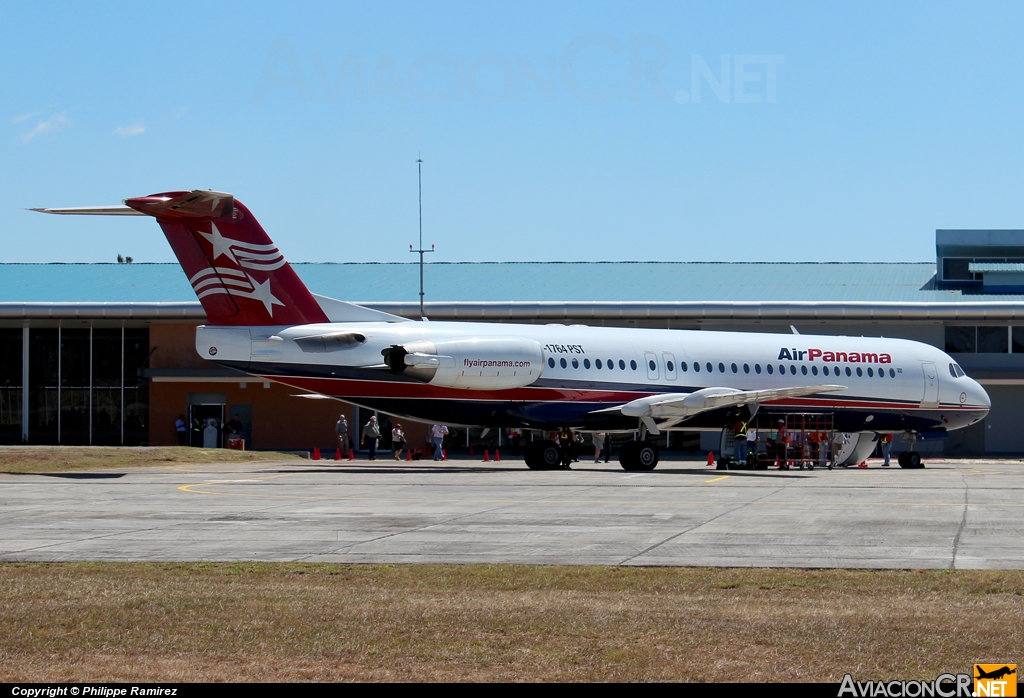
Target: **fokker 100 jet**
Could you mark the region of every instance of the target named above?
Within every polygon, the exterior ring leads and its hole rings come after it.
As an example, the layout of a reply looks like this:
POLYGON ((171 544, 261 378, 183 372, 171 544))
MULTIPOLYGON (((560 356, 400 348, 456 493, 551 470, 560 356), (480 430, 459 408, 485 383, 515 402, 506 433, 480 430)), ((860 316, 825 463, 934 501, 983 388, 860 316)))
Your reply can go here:
MULTIPOLYGON (((310 293, 248 209, 229 194, 198 190, 157 194, 124 200, 124 206, 33 210, 58 214, 147 215, 157 219, 207 315, 207 323, 196 330, 196 349, 203 358, 269 380, 397 416, 442 423, 546 430, 563 426, 586 431, 634 432, 638 438, 621 449, 620 464, 627 470, 651 470, 658 464, 658 449, 648 436, 674 430, 721 429, 729 413, 739 408, 752 415, 763 405, 773 413, 831 413, 835 431, 936 435, 976 423, 988 414, 990 398, 947 354, 930 345, 902 339, 498 323, 416 321, 310 293)), ((556 466, 560 453, 551 441, 535 441, 527 448, 526 465, 537 470, 556 466)))

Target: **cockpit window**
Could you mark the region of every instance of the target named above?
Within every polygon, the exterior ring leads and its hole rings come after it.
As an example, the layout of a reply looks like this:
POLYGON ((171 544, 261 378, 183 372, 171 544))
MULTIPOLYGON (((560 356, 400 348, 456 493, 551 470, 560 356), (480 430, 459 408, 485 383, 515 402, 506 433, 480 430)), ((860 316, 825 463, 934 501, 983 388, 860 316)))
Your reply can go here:
POLYGON ((963 370, 959 365, 954 363, 953 366, 956 372, 958 377, 962 377, 966 375, 966 374, 963 370))
POLYGON ((955 367, 953 363, 949 363, 948 368, 950 373, 952 377, 956 378, 958 376, 956 372, 955 367))

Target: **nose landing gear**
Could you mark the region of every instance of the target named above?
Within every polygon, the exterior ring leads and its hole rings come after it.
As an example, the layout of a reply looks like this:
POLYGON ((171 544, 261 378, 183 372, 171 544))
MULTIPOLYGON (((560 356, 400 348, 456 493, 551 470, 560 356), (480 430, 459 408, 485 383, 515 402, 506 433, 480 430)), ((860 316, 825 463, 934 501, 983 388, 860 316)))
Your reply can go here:
POLYGON ((901 468, 910 469, 919 469, 924 467, 924 465, 919 454, 911 451, 899 453, 897 460, 901 468))

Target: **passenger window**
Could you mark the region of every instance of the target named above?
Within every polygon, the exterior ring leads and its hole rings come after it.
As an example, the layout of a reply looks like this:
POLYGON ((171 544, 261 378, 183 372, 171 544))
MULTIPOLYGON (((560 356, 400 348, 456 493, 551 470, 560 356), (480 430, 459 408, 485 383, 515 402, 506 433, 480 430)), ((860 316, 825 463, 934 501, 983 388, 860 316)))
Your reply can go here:
POLYGON ((602 362, 602 360, 598 359, 596 360, 595 361, 595 366, 597 369, 601 369, 603 367, 602 362))
POLYGON ((850 367, 848 365, 845 370, 846 374, 848 377, 852 376, 852 372, 850 367))
POLYGON ((571 362, 574 369, 578 369, 579 367, 579 362, 578 360, 574 358, 571 362))
POLYGON ((675 370, 674 363, 671 361, 667 361, 666 365, 669 372, 671 372, 675 370))
POLYGON ((648 366, 649 364, 649 370, 653 372, 654 370, 655 372, 657 368, 656 364, 654 360, 650 360, 648 366))
POLYGON ((589 359, 584 359, 584 366, 586 369, 590 369, 591 365, 589 359))
POLYGON ((856 371, 858 377, 862 377, 863 376, 863 372, 861 368, 862 367, 858 367, 857 366, 856 371))
POLYGON ((823 366, 822 370, 824 375, 826 376, 830 375, 829 367, 825 366, 823 366))
POLYGON ((548 364, 550 368, 554 368, 555 366, 555 361, 554 359, 549 357, 548 362, 548 364))
POLYGON ((736 363, 732 363, 731 366, 731 370, 734 374, 738 373, 738 367, 736 363))
POLYGON ((811 369, 813 375, 817 376, 818 374, 818 370, 817 366, 812 366, 811 369))
POLYGON ((699 372, 700 370, 700 364, 697 362, 693 362, 693 368, 695 372, 699 372))
POLYGON ((867 368, 867 373, 868 377, 873 377, 873 369, 870 367, 867 368))
POLYGON ((808 373, 808 371, 806 365, 802 365, 801 367, 801 371, 803 375, 807 375, 808 373))
POLYGON ((635 360, 631 360, 630 362, 630 366, 633 371, 637 370, 637 364, 635 360))
POLYGON ((790 365, 790 371, 791 375, 796 375, 796 369, 795 365, 790 365))
POLYGON ((761 368, 759 364, 755 364, 754 369, 755 367, 755 372, 756 374, 760 374, 761 372, 761 368))
POLYGON ((750 373, 750 369, 749 364, 745 363, 744 363, 743 367, 745 374, 749 374, 750 373))
POLYGON ((772 365, 768 364, 767 366, 766 364, 766 369, 769 375, 773 374, 774 370, 772 365))
POLYGON ((622 360, 620 359, 618 363, 619 365, 620 370, 625 370, 626 365, 625 364, 624 360, 622 360))
POLYGON ((607 366, 609 370, 614 370, 614 361, 612 360, 607 360, 607 366))
POLYGON ((891 378, 895 378, 895 370, 891 368, 889 370, 889 374, 891 378))
POLYGON ((706 368, 709 373, 712 373, 713 371, 713 365, 709 362, 706 363, 706 368))
POLYGON ((567 369, 567 363, 565 358, 561 358, 559 363, 560 363, 561 368, 565 369, 566 367, 567 369))
POLYGON ((780 375, 784 375, 786 371, 786 370, 785 366, 780 364, 779 367, 779 371, 780 375))
POLYGON ((688 370, 688 366, 685 362, 681 362, 679 366, 682 372, 687 372, 688 370))

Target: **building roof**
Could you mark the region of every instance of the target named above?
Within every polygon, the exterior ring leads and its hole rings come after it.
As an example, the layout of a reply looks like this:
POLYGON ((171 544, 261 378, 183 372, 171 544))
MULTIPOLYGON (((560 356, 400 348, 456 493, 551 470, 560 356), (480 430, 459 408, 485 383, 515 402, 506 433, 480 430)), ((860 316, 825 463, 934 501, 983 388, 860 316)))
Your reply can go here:
MULTIPOLYGON (((935 302, 1024 301, 1024 295, 989 294, 935 287, 935 263, 741 263, 695 262, 556 262, 452 263, 436 262, 425 264, 426 300, 449 302, 562 301, 637 302, 651 301, 836 302, 935 302)), ((0 303, 53 302, 114 302, 118 303, 195 302, 195 296, 180 267, 173 263, 147 263, 125 264, 97 263, 89 264, 0 264, 0 303)), ((297 263, 293 266, 312 292, 344 300, 369 303, 418 301, 419 279, 417 263, 297 263)))

